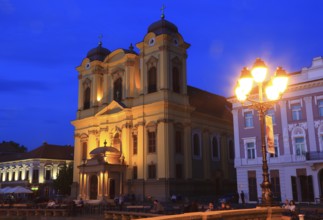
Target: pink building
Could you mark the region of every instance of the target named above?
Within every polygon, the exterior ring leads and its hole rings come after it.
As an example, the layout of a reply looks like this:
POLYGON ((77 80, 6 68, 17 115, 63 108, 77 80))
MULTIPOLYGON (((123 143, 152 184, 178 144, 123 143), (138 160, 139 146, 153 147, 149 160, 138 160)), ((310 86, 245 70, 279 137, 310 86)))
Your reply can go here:
MULTIPOLYGON (((275 144, 275 154, 268 154, 267 156, 273 195, 279 200, 292 199, 299 202, 316 202, 323 194, 323 57, 318 57, 313 59, 312 64, 309 68, 304 68, 300 71, 290 74, 288 87, 281 100, 276 103, 266 114, 273 116, 273 124, 275 144)), ((233 104, 233 110, 235 145, 235 167, 237 171, 237 190, 244 191, 247 202, 256 202, 261 198, 262 168, 261 139, 258 115, 256 111, 243 106, 234 97, 229 99, 233 104)))

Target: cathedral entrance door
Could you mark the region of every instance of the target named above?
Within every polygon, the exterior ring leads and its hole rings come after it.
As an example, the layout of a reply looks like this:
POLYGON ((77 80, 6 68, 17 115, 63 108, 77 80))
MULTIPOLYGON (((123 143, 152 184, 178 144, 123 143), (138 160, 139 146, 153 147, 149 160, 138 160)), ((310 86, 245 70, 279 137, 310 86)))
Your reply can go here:
POLYGON ((98 191, 98 179, 96 175, 92 175, 90 178, 90 200, 95 200, 97 199, 98 191))
POLYGON ((110 179, 109 182, 109 187, 110 185, 109 190, 109 194, 111 199, 114 199, 116 195, 115 194, 115 180, 114 179, 110 179))

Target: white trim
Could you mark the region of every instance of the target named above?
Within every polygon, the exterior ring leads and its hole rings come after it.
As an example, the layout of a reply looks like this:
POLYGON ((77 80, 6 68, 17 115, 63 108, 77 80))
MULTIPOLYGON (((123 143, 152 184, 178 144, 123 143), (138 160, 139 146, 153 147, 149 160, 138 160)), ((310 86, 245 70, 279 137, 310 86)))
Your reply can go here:
POLYGON ((249 129, 254 128, 254 114, 253 110, 247 110, 249 111, 244 111, 243 118, 243 119, 244 125, 243 123, 244 129, 249 129), (252 124, 251 126, 246 126, 246 115, 244 114, 248 113, 251 112, 251 117, 247 119, 250 120, 251 118, 252 124))
POLYGON ((302 108, 303 106, 301 97, 300 99, 289 100, 288 103, 289 109, 291 109, 291 105, 296 104, 300 104, 302 108))
POLYGON ((301 152, 301 155, 296 155, 296 147, 295 138, 301 137, 299 138, 304 138, 304 150, 306 154, 307 150, 306 135, 306 134, 305 130, 302 127, 298 126, 296 127, 294 127, 291 133, 293 150, 293 155, 297 156, 301 156, 303 155, 301 152), (294 133, 298 130, 299 131, 301 131, 301 133, 294 133))
POLYGON ((254 114, 254 110, 252 109, 247 108, 243 108, 241 112, 242 113, 242 117, 244 117, 245 112, 252 112, 253 116, 254 114))
POLYGON ((250 137, 246 138, 242 138, 243 140, 244 147, 245 157, 246 160, 253 160, 257 159, 256 141, 256 137, 250 137), (248 143, 252 143, 254 144, 254 148, 255 158, 248 158, 248 152, 247 145, 248 143))
POLYGON ((320 96, 314 96, 315 104, 316 106, 317 104, 318 99, 319 100, 323 100, 323 95, 318 95, 320 96))

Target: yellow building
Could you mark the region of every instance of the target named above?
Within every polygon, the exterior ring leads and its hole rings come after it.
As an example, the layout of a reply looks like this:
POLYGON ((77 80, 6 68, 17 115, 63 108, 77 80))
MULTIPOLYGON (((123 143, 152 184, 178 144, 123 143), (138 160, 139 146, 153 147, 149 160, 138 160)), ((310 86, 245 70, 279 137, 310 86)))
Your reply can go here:
POLYGON ((187 72, 186 68, 187 50, 190 45, 186 43, 175 25, 168 21, 163 16, 160 20, 150 25, 143 41, 136 44, 140 53, 136 53, 132 45, 127 49, 118 49, 111 52, 100 44, 90 51, 77 68, 79 85, 78 92, 78 107, 77 118, 72 123, 75 127, 74 175, 74 195, 86 199, 110 199, 120 194, 134 194, 137 199, 142 199, 146 196, 150 195, 161 200, 169 199, 171 194, 179 194, 184 196, 203 195, 213 195, 235 189, 235 171, 233 165, 234 154, 233 149, 233 128, 231 110, 231 106, 224 97, 209 93, 187 85, 187 72))

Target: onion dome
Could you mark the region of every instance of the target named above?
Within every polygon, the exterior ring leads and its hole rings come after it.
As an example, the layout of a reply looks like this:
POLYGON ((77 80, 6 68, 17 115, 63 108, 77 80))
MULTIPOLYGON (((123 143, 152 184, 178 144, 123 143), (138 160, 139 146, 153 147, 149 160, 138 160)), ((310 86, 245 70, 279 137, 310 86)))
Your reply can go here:
POLYGON ((94 158, 101 159, 105 157, 105 161, 109 163, 110 164, 120 164, 120 160, 121 156, 122 155, 120 151, 114 147, 110 146, 106 146, 106 140, 104 143, 104 146, 93 149, 90 153, 91 157, 94 158))
POLYGON ((178 33, 178 28, 172 23, 168 21, 162 15, 161 20, 160 20, 153 23, 148 27, 148 33, 151 32, 155 33, 156 35, 167 34, 171 34, 178 33))
POLYGON ((97 60, 102 61, 104 60, 106 56, 110 54, 110 51, 107 49, 103 47, 102 46, 102 42, 100 41, 97 47, 90 50, 87 54, 87 58, 89 58, 91 62, 92 61, 97 60))
POLYGON ((119 153, 119 152, 116 148, 112 147, 104 146, 102 147, 98 147, 91 151, 90 154, 91 155, 105 154, 106 152, 119 153))

